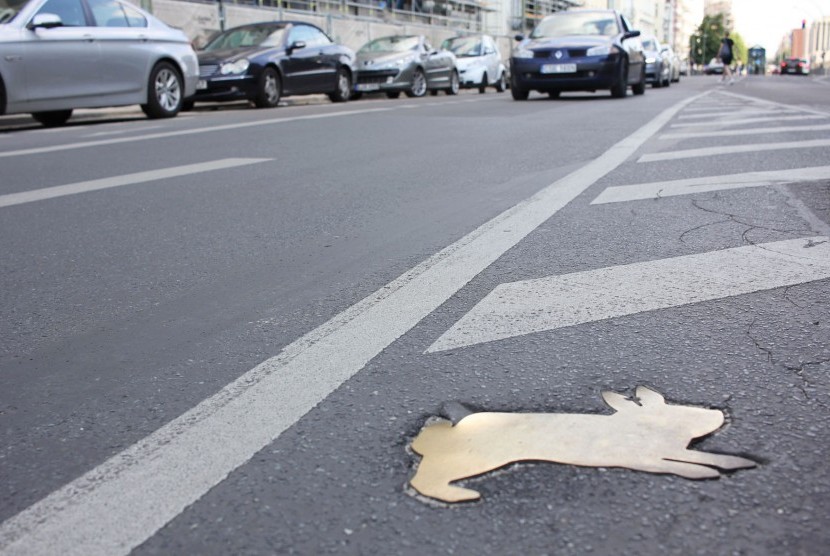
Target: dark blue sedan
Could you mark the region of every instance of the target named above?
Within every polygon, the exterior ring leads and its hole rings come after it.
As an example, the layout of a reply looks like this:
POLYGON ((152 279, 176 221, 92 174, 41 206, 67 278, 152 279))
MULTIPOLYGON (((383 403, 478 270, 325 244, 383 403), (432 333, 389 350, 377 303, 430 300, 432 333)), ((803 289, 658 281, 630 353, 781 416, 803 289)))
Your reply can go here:
POLYGON ((335 43, 321 30, 313 25, 302 22, 277 21, 252 24, 229 29, 216 37, 198 54, 200 77, 195 95, 188 100, 190 106, 195 101, 226 101, 247 99, 260 108, 276 107, 282 96, 326 93, 334 103, 349 100, 354 80, 354 53, 351 49, 335 43))
POLYGON ((645 90, 645 68, 643 52, 639 39, 640 32, 632 29, 625 17, 615 10, 573 10, 553 14, 544 18, 527 38, 520 35, 516 37, 518 43, 511 56, 511 90, 514 100, 527 100, 530 90, 545 93, 556 99, 562 91, 592 91, 608 89, 615 98, 624 98, 630 85, 634 94, 643 94, 645 90))

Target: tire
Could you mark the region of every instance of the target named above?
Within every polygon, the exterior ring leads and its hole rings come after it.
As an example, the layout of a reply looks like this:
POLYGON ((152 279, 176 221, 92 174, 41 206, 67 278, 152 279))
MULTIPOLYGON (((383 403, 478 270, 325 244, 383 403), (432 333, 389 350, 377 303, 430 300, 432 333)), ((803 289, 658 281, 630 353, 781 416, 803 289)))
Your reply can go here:
POLYGON ((387 98, 391 99, 395 99, 399 98, 400 94, 400 91, 387 91, 386 94, 387 98))
POLYGON ((517 88, 515 85, 511 87, 511 94, 513 99, 517 101, 523 101, 527 100, 529 95, 529 91, 517 88))
POLYGON ((559 91, 549 91, 548 94, 550 99, 558 99, 560 96, 561 92, 559 91))
POLYGON ((408 97, 417 98, 425 96, 428 89, 428 85, 425 74, 420 68, 416 68, 413 73, 410 88, 405 92, 408 97))
POLYGON ((56 127, 64 125, 68 121, 72 114, 72 110, 62 110, 58 111, 36 112, 31 114, 34 119, 46 127, 56 127))
POLYGON ((177 69, 169 62, 163 61, 156 64, 150 73, 148 84, 148 98, 146 104, 141 105, 142 110, 150 119, 169 118, 176 116, 181 109, 184 102, 184 90, 182 78, 177 69))
POLYGON ((352 82, 350 74, 348 70, 341 67, 337 73, 337 81, 336 90, 328 95, 331 101, 337 103, 348 101, 351 95, 352 89, 352 82))
POLYGON ((448 95, 458 95, 460 88, 460 79, 457 71, 453 70, 450 76, 450 87, 445 90, 448 95))
POLYGON ((257 95, 253 98, 254 103, 257 108, 273 108, 278 106, 281 96, 281 79, 277 70, 271 66, 267 66, 261 73, 257 89, 257 95))
POLYGON ((503 72, 502 72, 495 86, 496 90, 496 91, 500 93, 505 91, 507 87, 506 79, 503 72))
POLYGON ((635 95, 644 95, 646 87, 645 68, 643 68, 641 72, 641 77, 640 81, 636 84, 632 86, 632 93, 635 95))
POLYGON ((486 93, 486 89, 488 82, 487 76, 486 72, 482 74, 482 79, 479 85, 478 90, 480 94, 482 94, 486 93))
POLYGON ((627 95, 628 67, 628 63, 627 59, 623 59, 620 65, 619 74, 617 80, 611 88, 611 96, 614 98, 623 98, 627 95))

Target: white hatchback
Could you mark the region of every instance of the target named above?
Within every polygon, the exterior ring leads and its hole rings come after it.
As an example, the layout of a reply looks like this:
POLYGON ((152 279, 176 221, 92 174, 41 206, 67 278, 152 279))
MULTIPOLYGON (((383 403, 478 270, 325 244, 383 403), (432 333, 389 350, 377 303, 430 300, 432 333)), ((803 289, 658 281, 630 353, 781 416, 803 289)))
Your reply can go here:
POLYGON ((487 86, 493 86, 497 91, 502 92, 507 88, 507 76, 506 67, 502 61, 501 55, 494 39, 488 35, 474 35, 451 38, 446 40, 442 43, 442 49, 452 51, 457 59, 457 67, 459 72, 461 88, 478 88, 481 93, 485 93, 487 86))
POLYGON ((139 104, 149 118, 173 117, 180 111, 185 98, 195 93, 198 76, 197 57, 186 35, 127 2, 120 0, 0 0, 0 101, 0 114, 29 113, 37 120, 47 126, 61 125, 69 119, 73 109, 118 106, 139 104))

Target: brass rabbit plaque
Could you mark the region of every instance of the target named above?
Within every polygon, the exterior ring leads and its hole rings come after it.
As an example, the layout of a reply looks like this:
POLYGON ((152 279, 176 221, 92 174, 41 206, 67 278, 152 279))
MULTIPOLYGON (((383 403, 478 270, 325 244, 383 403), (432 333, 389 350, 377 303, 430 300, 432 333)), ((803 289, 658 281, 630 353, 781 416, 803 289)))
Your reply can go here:
POLYGON ((619 467, 654 473, 673 474, 690 479, 718 478, 722 471, 755 467, 756 462, 745 458, 687 449, 691 441, 718 430, 724 422, 724 413, 716 409, 668 404, 660 393, 643 386, 636 388, 636 399, 630 399, 614 392, 602 392, 603 399, 616 412, 612 415, 537 413, 469 413, 456 422, 442 420, 425 425, 411 444, 412 450, 423 457, 409 484, 421 495, 449 503, 478 500, 480 492, 449 483, 484 474, 515 462, 542 461, 590 467, 619 467))

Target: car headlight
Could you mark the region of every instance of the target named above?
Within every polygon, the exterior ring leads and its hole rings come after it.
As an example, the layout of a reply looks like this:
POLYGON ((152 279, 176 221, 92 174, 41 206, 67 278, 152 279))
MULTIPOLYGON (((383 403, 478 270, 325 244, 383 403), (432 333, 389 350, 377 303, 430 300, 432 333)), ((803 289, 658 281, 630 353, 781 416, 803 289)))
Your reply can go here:
POLYGON ((223 75, 230 75, 241 74, 247 71, 250 64, 248 59, 243 58, 234 62, 225 63, 221 65, 220 72, 223 75))
POLYGON ((617 53, 619 50, 616 46, 612 45, 602 45, 594 47, 587 49, 586 56, 607 56, 613 53, 617 53))
POLYGON ((648 57, 644 60, 647 64, 651 64, 656 62, 656 58, 652 57, 648 57))
POLYGON ((515 58, 525 59, 534 57, 534 51, 530 50, 519 47, 513 51, 512 56, 515 58))

